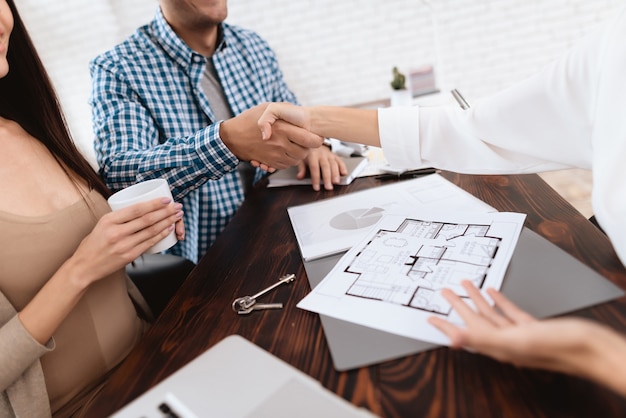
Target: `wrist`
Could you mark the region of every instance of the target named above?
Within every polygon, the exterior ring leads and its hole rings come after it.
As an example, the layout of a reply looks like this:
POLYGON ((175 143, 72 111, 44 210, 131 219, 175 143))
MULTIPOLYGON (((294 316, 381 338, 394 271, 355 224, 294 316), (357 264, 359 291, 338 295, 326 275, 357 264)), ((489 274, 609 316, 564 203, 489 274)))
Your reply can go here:
POLYGON ((233 133, 232 131, 235 127, 232 120, 224 120, 219 123, 218 131, 218 135, 223 144, 232 152, 234 153, 231 147, 232 145, 232 137, 233 133))
POLYGON ((73 256, 72 255, 57 271, 55 276, 60 278, 69 288, 80 294, 84 292, 95 280, 90 273, 88 268, 82 267, 82 263, 73 256))
POLYGON ((606 386, 625 397, 626 395, 626 365, 624 362, 624 355, 626 355, 626 338, 622 335, 611 329, 605 326, 597 324, 593 331, 589 333, 583 338, 590 353, 589 360, 586 365, 588 370, 586 374, 588 378, 606 386))
POLYGON ((314 133, 325 138, 324 143, 330 136, 326 131, 327 129, 325 125, 327 121, 325 113, 326 106, 315 106, 309 108, 309 130, 314 133))

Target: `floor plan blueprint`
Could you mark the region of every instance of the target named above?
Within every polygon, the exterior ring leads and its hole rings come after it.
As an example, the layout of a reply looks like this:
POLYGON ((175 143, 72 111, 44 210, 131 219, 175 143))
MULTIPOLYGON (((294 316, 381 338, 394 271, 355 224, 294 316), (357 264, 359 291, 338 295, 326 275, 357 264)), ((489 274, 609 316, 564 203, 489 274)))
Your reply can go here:
POLYGON ((464 279, 472 280, 477 287, 481 288, 500 244, 501 238, 489 236, 490 225, 442 223, 407 218, 395 231, 379 230, 356 256, 344 272, 355 276, 354 283, 346 290, 348 295, 399 304, 418 309, 443 314, 449 314, 449 305, 439 297, 438 291, 446 287, 462 292, 460 281, 464 279))
POLYGON ((471 280, 480 289, 491 287, 499 289, 524 222, 525 214, 505 213, 422 212, 409 215, 384 215, 363 240, 346 253, 335 267, 313 291, 299 303, 298 307, 352 322, 409 337, 445 345, 448 339, 427 323, 428 316, 437 315, 458 323, 463 323, 439 292, 447 287, 463 297, 467 296, 459 283, 465 279, 471 280))

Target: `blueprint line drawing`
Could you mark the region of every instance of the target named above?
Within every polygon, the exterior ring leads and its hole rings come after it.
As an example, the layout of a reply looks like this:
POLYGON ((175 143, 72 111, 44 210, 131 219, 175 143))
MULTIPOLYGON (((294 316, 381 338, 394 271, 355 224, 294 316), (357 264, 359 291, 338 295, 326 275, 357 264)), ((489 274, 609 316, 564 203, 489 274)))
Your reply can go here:
POLYGON ((450 212, 407 208, 404 214, 385 214, 337 263, 329 273, 297 306, 302 309, 407 337, 442 345, 449 344, 448 338, 428 322, 429 317, 438 316, 458 325, 463 325, 462 319, 440 294, 447 287, 472 304, 460 282, 470 280, 483 292, 488 288, 500 289, 524 223, 525 215, 520 213, 494 212, 487 213, 458 211, 450 212))
POLYGON ((413 308, 445 315, 450 314, 450 305, 438 294, 442 288, 453 288, 458 295, 464 293, 460 283, 463 279, 471 280, 478 288, 482 288, 488 271, 497 252, 501 238, 489 235, 490 225, 460 224, 412 219, 405 219, 396 230, 378 230, 361 251, 357 254, 344 271, 355 276, 354 282, 346 291, 346 295, 399 304, 413 308))

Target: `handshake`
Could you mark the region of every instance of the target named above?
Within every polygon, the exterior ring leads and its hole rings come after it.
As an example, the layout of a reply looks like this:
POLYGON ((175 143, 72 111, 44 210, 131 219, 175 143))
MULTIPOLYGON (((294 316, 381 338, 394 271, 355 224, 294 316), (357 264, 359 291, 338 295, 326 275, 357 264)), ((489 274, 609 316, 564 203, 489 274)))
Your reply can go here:
POLYGON ((253 166, 270 172, 298 164, 298 179, 304 178, 308 169, 314 190, 319 190, 321 181, 327 190, 331 190, 334 184, 338 184, 342 175, 346 175, 347 171, 343 160, 325 147, 321 147, 326 137, 335 138, 345 141, 380 147, 378 124, 378 111, 374 109, 363 109, 323 106, 308 107, 298 106, 288 103, 265 103, 250 109, 233 118, 223 122, 220 128, 220 135, 225 145, 241 160, 250 161, 253 166))
POLYGON ((236 117, 223 122, 220 128, 220 135, 225 145, 241 160, 250 161, 252 165, 271 172, 298 164, 306 158, 311 150, 320 147, 323 143, 324 137, 311 131, 304 108, 286 103, 264 103, 247 110, 236 117))

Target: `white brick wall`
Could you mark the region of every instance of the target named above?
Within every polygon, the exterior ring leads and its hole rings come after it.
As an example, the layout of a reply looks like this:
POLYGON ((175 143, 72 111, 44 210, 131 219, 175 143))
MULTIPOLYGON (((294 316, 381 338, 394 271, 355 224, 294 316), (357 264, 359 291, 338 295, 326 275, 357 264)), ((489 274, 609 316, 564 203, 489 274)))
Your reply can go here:
POLYGON ((254 0, 237 2, 230 0, 228 21, 256 30, 267 39, 277 52, 286 78, 304 104, 332 104, 345 105, 387 98, 392 66, 396 65, 405 70, 434 63, 439 86, 442 90, 457 87, 468 97, 479 97, 490 94, 534 72, 561 53, 598 23, 610 17, 624 2, 616 0, 591 1, 587 0, 363 0, 254 0))
MULTIPOLYGON (((431 64, 435 65, 439 87, 444 91, 456 86, 470 99, 490 94, 532 73, 563 52, 574 42, 617 11, 624 3, 618 0, 311 0, 230 0, 228 22, 255 30, 267 40, 277 53, 286 79, 303 104, 325 104, 346 105, 388 98, 391 68, 396 65, 405 70, 431 64)), ((150 20, 158 0, 18 0, 18 6, 58 89, 74 134, 80 146, 92 159, 90 113, 87 103, 89 89, 88 60, 129 34, 133 28, 150 20)))

